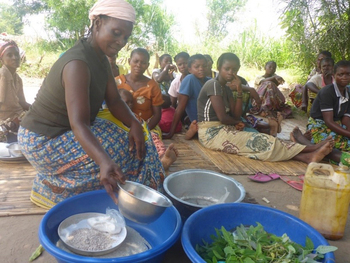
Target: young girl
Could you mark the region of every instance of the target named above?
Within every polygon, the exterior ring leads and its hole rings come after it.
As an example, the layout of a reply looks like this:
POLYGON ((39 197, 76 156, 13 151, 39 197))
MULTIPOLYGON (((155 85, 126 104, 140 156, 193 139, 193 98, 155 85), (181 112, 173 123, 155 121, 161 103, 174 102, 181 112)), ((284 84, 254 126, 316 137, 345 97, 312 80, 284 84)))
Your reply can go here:
POLYGON ((2 66, 0 69, 0 121, 5 121, 8 119, 11 121, 15 121, 23 112, 29 109, 30 104, 26 102, 23 90, 23 85, 22 80, 16 71, 20 64, 20 58, 19 49, 17 45, 14 41, 10 41, 6 42, 0 42, 0 63, 2 66))
POLYGON ((239 58, 234 53, 223 53, 218 60, 218 66, 219 74, 218 78, 210 80, 204 85, 200 92, 198 99, 198 124, 199 128, 198 133, 199 141, 203 146, 213 150, 219 150, 231 154, 236 154, 263 161, 281 161, 293 159, 308 163, 313 162, 319 162, 332 151, 333 143, 332 139, 318 145, 304 145, 293 143, 282 142, 278 139, 272 136, 260 133, 243 132, 244 125, 241 121, 242 109, 242 90, 241 83, 237 75, 240 64, 239 58), (237 98, 236 103, 233 99, 232 92, 225 84, 234 80, 237 87, 237 98))
POLYGON ((344 151, 350 151, 350 98, 348 86, 350 82, 350 61, 340 61, 334 65, 334 76, 335 82, 324 87, 319 91, 316 98, 313 103, 310 113, 310 117, 308 121, 307 129, 311 130, 312 142, 317 143, 325 139, 330 135, 332 136, 335 142, 335 148, 344 151))
POLYGON ((154 69, 152 74, 152 78, 158 83, 159 83, 160 89, 161 87, 162 94, 168 94, 168 91, 171 83, 174 79, 176 76, 174 72, 176 70, 176 66, 172 64, 172 59, 170 55, 168 54, 163 54, 159 59, 160 69, 154 69))
POLYGON ((320 65, 321 69, 321 73, 318 73, 311 77, 309 81, 306 83, 305 87, 308 91, 308 95, 307 112, 308 116, 309 116, 312 105, 312 104, 318 93, 320 89, 327 85, 332 84, 334 79, 333 80, 334 60, 331 58, 325 57, 327 58, 322 59, 320 65))
POLYGON ((177 102, 178 94, 182 80, 189 74, 188 67, 189 54, 185 52, 179 52, 174 58, 174 60, 178 69, 178 71, 182 74, 178 74, 174 80, 171 83, 168 93, 170 96, 172 106, 175 108, 177 107, 177 102))
POLYGON ((173 120, 169 134, 164 134, 163 138, 170 139, 174 135, 176 127, 185 111, 187 114, 191 123, 190 127, 186 134, 186 139, 190 139, 196 134, 197 130, 197 100, 199 93, 201 89, 204 84, 209 78, 205 76, 205 72, 207 67, 207 61, 205 57, 201 54, 197 54, 190 57, 188 62, 188 66, 190 74, 185 77, 182 82, 180 88, 178 95, 178 103, 173 120))
POLYGON ((148 126, 151 131, 152 138, 164 167, 167 170, 172 163, 176 160, 178 153, 176 149, 172 143, 167 150, 161 139, 162 137, 162 132, 159 127, 158 124, 161 118, 161 106, 164 102, 158 85, 154 80, 147 77, 143 74, 148 69, 150 57, 148 51, 142 48, 137 48, 132 51, 129 59, 130 73, 126 75, 121 75, 116 78, 118 89, 124 89, 128 91, 132 94, 133 98, 132 110, 137 117, 147 122, 148 126))
POLYGON ((268 61, 265 65, 265 74, 256 78, 255 83, 255 87, 259 96, 262 101, 261 109, 260 115, 263 116, 280 117, 277 115, 281 114, 285 118, 289 117, 292 113, 291 108, 285 104, 285 97, 277 87, 285 82, 283 78, 275 74, 277 65, 275 61, 268 61))

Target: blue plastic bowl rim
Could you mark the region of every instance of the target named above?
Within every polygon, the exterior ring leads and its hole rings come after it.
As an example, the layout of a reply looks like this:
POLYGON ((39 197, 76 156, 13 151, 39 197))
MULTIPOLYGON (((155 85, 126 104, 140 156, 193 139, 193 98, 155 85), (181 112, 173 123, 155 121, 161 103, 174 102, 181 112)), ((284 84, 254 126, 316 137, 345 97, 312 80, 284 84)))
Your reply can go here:
POLYGON ((199 172, 203 172, 205 173, 210 172, 211 174, 215 174, 215 176, 228 180, 234 183, 240 190, 241 194, 240 197, 233 203, 238 203, 242 201, 245 197, 246 193, 245 189, 242 184, 233 178, 230 177, 217 172, 205 169, 188 169, 184 170, 178 171, 167 176, 164 181, 163 186, 166 193, 175 200, 186 205, 194 207, 201 208, 207 207, 208 206, 199 205, 192 203, 188 202, 177 197, 173 194, 170 191, 168 187, 168 181, 169 181, 173 178, 183 175, 185 173, 199 172))
MULTIPOLYGON (((327 241, 318 231, 308 224, 300 219, 292 215, 277 209, 255 204, 241 203, 220 203, 222 204, 217 204, 203 208, 193 213, 185 222, 182 231, 181 240, 182 246, 184 250, 187 255, 191 260, 195 257, 202 260, 203 263, 205 262, 198 254, 195 249, 192 245, 190 241, 189 231, 190 225, 192 225, 200 214, 206 212, 206 211, 210 212, 212 210, 216 210, 216 208, 220 206, 223 207, 227 206, 228 207, 236 206, 237 207, 252 207, 262 209, 268 211, 272 211, 281 215, 286 216, 291 219, 296 221, 301 224, 309 227, 310 232, 317 236, 321 241, 321 245, 330 245, 327 241)), ((325 254, 325 262, 329 262, 329 260, 334 260, 331 262, 335 262, 334 252, 330 252, 325 254)))
POLYGON ((60 207, 64 206, 66 201, 84 196, 95 195, 103 192, 107 194, 106 190, 102 189, 83 193, 69 198, 57 204, 44 215, 40 224, 39 229, 39 240, 41 244, 47 252, 57 259, 67 262, 81 262, 82 258, 84 261, 82 262, 94 262, 92 263, 101 262, 136 262, 139 260, 146 260, 157 256, 164 253, 171 247, 174 245, 180 236, 182 228, 182 223, 180 215, 176 208, 173 206, 166 208, 173 210, 176 216, 176 225, 174 231, 171 236, 167 239, 160 245, 156 248, 153 248, 144 252, 129 256, 125 257, 113 258, 97 258, 81 256, 70 253, 63 250, 59 248, 54 244, 51 241, 44 233, 45 225, 53 212, 54 207, 56 211, 56 209, 60 209, 60 207))

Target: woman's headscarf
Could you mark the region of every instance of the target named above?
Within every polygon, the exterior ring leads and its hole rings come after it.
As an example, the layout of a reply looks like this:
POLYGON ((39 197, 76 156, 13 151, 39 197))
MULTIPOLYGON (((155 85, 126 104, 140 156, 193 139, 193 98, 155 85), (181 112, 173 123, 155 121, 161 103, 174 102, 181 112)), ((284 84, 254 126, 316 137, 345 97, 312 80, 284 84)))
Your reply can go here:
POLYGON ((4 41, 0 40, 0 57, 1 59, 3 55, 6 50, 11 47, 15 47, 19 53, 19 49, 17 45, 14 41, 10 40, 11 41, 4 41))
POLYGON ((89 11, 90 27, 92 26, 93 21, 96 17, 100 15, 104 15, 123 20, 129 21, 133 23, 134 25, 136 16, 135 11, 131 4, 123 0, 98 0, 94 5, 89 11))

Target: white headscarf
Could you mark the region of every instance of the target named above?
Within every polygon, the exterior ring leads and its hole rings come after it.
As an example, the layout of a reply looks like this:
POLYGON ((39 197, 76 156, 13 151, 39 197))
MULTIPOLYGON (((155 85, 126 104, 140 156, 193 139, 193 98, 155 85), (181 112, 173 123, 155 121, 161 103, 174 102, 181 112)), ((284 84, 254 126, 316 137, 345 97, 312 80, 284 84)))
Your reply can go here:
POLYGON ((133 23, 134 25, 136 16, 135 11, 131 4, 123 0, 98 0, 90 10, 89 12, 90 26, 91 27, 94 19, 99 15, 104 15, 123 20, 129 21, 133 23))

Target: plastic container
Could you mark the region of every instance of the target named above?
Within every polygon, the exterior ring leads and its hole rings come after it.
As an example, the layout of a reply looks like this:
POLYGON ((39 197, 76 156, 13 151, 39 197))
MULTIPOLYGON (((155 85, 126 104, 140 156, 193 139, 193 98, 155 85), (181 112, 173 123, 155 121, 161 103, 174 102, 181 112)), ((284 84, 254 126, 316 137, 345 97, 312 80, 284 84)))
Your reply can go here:
POLYGON ((58 227, 61 222, 68 217, 75 214, 90 212, 105 213, 107 206, 116 210, 117 207, 104 189, 81 194, 70 198, 56 205, 47 212, 40 223, 39 230, 39 238, 40 242, 47 252, 53 256, 59 263, 72 263, 121 262, 147 262, 152 263, 161 262, 164 257, 166 251, 176 243, 180 236, 182 227, 181 218, 179 213, 174 206, 166 208, 163 214, 154 222, 146 225, 136 223, 126 219, 126 225, 130 226, 140 233, 148 242, 152 247, 151 249, 141 253, 125 257, 115 258, 96 258, 77 255, 64 251, 56 246, 58 239, 58 227))
MULTIPOLYGON (((222 225, 228 230, 232 230, 241 224, 246 225, 250 225, 257 226, 256 222, 260 222, 266 231, 276 235, 281 236, 285 233, 289 236, 291 240, 304 246, 307 235, 313 242, 315 247, 322 245, 329 245, 327 241, 322 235, 309 225, 296 217, 284 212, 271 208, 259 205, 243 203, 223 203, 203 208, 192 214, 186 221, 183 228, 181 241, 185 252, 192 262, 197 263, 206 263, 198 254, 195 249, 197 244, 202 244, 203 239, 207 242, 212 243, 211 235, 215 235, 215 228, 221 228, 222 225)), ((328 263, 335 262, 334 253, 327 253, 321 262, 328 263)))
POLYGON ((350 172, 340 168, 336 172, 330 164, 310 163, 308 166, 305 176, 301 201, 299 218, 308 223, 321 233, 326 238, 332 240, 337 240, 343 237, 348 214, 348 210, 350 201, 350 172))

